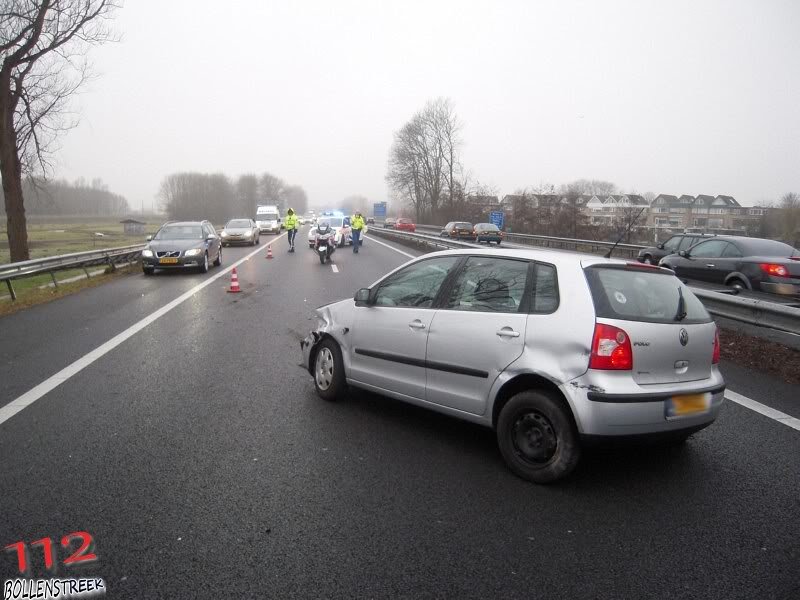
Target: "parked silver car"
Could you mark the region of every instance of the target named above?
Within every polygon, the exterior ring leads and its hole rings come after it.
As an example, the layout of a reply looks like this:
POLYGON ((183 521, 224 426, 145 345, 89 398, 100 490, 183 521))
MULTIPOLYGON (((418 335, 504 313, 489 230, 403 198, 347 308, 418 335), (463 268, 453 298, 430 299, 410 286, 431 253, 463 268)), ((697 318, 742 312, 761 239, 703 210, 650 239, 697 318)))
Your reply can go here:
POLYGON ((318 325, 300 345, 319 396, 330 401, 341 397, 349 384, 495 428, 501 453, 513 473, 541 484, 566 476, 577 465, 584 442, 624 437, 679 441, 714 422, 723 400, 725 383, 718 369, 719 342, 715 323, 693 293, 669 271, 641 263, 541 250, 473 250, 434 252, 407 263, 349 299, 317 308, 318 325))

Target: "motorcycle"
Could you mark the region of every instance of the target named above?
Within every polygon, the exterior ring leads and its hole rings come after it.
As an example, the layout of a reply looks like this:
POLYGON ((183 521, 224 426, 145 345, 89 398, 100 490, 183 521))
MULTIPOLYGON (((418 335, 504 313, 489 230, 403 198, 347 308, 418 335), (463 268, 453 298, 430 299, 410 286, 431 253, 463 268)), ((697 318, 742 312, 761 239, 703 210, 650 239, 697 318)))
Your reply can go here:
POLYGON ((333 230, 329 228, 327 231, 318 231, 316 238, 315 249, 319 258, 320 263, 324 265, 327 260, 329 260, 335 249, 336 245, 333 230))

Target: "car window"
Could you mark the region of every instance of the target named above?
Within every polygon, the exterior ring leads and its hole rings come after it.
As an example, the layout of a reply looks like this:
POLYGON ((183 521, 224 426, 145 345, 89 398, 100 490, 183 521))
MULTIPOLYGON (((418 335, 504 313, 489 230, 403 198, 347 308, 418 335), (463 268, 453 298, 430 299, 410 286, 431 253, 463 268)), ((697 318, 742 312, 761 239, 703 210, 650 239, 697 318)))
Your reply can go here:
POLYGON ((688 250, 690 248, 700 240, 697 237, 685 236, 681 239, 681 244, 677 247, 676 251, 684 250, 688 250))
POLYGON ((237 220, 230 220, 226 226, 228 228, 247 228, 253 226, 249 220, 239 219, 237 220))
POLYGON ((682 240, 685 239, 680 236, 673 236, 664 243, 664 249, 672 252, 676 252, 682 240))
POLYGON ((723 252, 727 246, 728 242, 724 240, 715 239, 713 240, 709 240, 696 245, 691 252, 691 257, 706 258, 716 258, 721 257, 723 252))
POLYGON ((722 257, 727 258, 736 258, 744 256, 741 251, 734 244, 729 242, 724 251, 723 252, 722 257))
POLYGON ((456 278, 445 308, 455 310, 491 312, 518 312, 524 295, 528 269, 528 261, 489 257, 470 257, 456 278))
POLYGON ((590 267, 585 269, 597 316, 606 318, 657 323, 675 323, 677 315, 683 311, 687 313, 682 323, 710 322, 711 317, 696 296, 676 277, 672 274, 653 269, 608 267, 590 267))
POLYGON ((537 263, 535 267, 535 273, 532 312, 539 313, 550 313, 555 311, 559 304, 559 297, 556 272, 555 266, 546 264, 537 263))
POLYGON ((374 302, 375 306, 426 308, 432 306, 442 284, 450 271, 460 258, 456 256, 424 260, 413 264, 395 273, 379 285, 374 302))
POLYGON ((193 239, 203 239, 203 227, 199 225, 171 225, 160 228, 162 229, 153 238, 157 240, 193 239))

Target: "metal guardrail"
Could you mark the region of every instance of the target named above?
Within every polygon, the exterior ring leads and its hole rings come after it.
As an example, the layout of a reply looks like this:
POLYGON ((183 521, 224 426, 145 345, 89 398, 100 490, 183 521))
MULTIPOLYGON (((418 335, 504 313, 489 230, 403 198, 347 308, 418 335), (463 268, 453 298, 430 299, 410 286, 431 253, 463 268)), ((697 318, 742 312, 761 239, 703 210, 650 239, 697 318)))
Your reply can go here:
MULTIPOLYGON (((615 244, 612 242, 550 236, 504 232, 504 239, 513 243, 558 249, 599 254, 603 254, 615 244)), ((616 245, 615 254, 635 258, 639 251, 647 246, 632 244, 620 243, 616 245)), ((441 232, 442 226, 428 225, 423 224, 415 226, 419 229, 432 232, 441 232)))
MULTIPOLYGON (((692 291, 701 301, 709 312, 713 315, 758 326, 800 335, 800 309, 767 300, 737 297, 727 293, 692 287, 692 291)), ((398 239, 436 250, 462 248, 477 248, 476 244, 467 242, 442 238, 427 234, 421 234, 374 227, 369 230, 370 233, 377 233, 381 236, 398 239)))
POLYGON ((12 300, 16 300, 17 296, 12 284, 13 280, 44 274, 49 274, 55 287, 59 286, 54 273, 62 270, 73 269, 83 269, 88 279, 89 275, 87 268, 92 266, 105 265, 115 271, 117 264, 128 263, 138 259, 145 244, 80 252, 17 262, 4 265, 0 265, 0 280, 5 282, 12 300))

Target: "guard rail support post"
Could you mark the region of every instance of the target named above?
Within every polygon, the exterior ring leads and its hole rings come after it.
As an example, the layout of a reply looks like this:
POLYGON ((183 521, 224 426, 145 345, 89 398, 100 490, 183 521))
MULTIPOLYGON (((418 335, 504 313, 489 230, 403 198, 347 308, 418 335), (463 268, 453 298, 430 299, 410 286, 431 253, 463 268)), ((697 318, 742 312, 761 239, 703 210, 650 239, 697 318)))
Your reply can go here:
POLYGON ((112 273, 116 271, 116 267, 114 263, 112 258, 107 253, 106 258, 106 262, 108 263, 110 271, 112 273))
POLYGON ((14 289, 12 283, 11 279, 7 279, 6 282, 9 292, 12 301, 16 301, 17 297, 14 289))
POLYGON ((54 288, 58 289, 58 284, 55 276, 53 271, 49 271, 49 275, 50 275, 53 282, 54 288))

